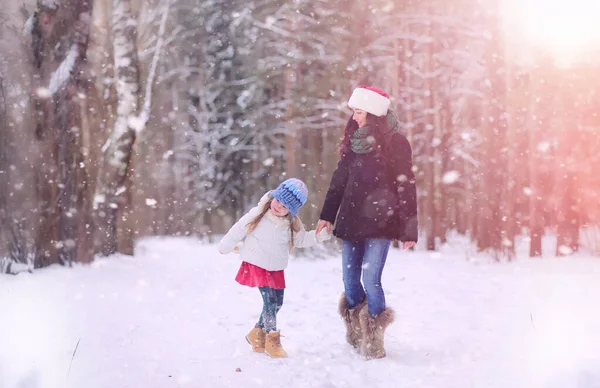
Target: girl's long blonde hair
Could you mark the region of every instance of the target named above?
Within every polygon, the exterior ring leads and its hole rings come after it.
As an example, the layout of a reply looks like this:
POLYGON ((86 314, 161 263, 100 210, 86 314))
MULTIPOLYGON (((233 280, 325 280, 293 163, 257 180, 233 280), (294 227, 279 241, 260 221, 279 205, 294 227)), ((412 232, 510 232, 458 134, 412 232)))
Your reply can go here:
MULTIPOLYGON (((269 210, 272 202, 274 198, 271 197, 263 206, 259 214, 252 220, 246 225, 246 233, 248 234, 253 232, 256 228, 258 224, 269 210)), ((290 223, 290 251, 294 246, 294 233, 301 231, 302 223, 299 217, 288 214, 288 216, 290 223)))

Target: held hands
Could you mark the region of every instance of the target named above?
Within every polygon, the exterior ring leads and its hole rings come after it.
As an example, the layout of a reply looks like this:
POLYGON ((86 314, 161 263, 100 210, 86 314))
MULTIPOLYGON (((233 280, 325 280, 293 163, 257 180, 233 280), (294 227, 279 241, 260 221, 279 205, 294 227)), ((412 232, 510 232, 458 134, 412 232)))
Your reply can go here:
MULTIPOLYGON (((318 236, 322 232, 323 228, 327 230, 328 235, 331 235, 331 230, 332 226, 331 222, 323 220, 319 220, 316 227, 315 231, 318 236)), ((402 250, 406 250, 409 249, 415 245, 415 242, 411 241, 406 241, 402 243, 402 250)))
POLYGON ((318 234, 315 230, 316 238, 317 242, 321 243, 327 240, 331 239, 331 234, 327 232, 327 230, 325 227, 318 232, 318 234))
POLYGON ((411 241, 407 241, 402 243, 402 250, 406 250, 414 246, 415 244, 415 242, 411 241))
POLYGON ((319 220, 317 226, 315 230, 317 241, 320 243, 331 238, 331 223, 327 221, 321 220, 319 220))
POLYGON ((331 223, 323 220, 319 220, 316 227, 315 232, 317 241, 320 243, 331 238, 331 223))
POLYGON ((331 222, 326 221, 322 220, 319 220, 317 224, 317 226, 315 230, 316 234, 319 234, 323 228, 326 228, 328 234, 331 234, 331 222))

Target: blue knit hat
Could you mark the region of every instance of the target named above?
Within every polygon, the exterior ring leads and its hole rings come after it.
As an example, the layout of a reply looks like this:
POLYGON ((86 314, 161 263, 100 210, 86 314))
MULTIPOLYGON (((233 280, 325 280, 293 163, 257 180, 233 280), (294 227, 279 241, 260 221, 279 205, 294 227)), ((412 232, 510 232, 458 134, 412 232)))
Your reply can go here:
POLYGON ((308 191, 305 183, 298 179, 294 178, 290 178, 281 183, 272 193, 273 197, 277 199, 282 204, 287 208, 292 216, 296 216, 301 207, 304 205, 307 199, 308 191))

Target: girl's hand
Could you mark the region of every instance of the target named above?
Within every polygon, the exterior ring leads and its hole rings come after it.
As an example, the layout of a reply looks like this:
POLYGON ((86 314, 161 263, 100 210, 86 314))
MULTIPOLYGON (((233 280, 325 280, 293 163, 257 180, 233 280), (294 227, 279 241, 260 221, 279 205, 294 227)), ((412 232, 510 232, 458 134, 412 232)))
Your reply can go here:
POLYGON ((319 220, 317 226, 315 230, 316 234, 320 234, 319 233, 324 227, 327 229, 327 233, 330 234, 331 234, 331 222, 326 221, 322 220, 319 220))
POLYGON ((317 234, 315 230, 316 238, 317 242, 321 243, 331 238, 331 234, 326 232, 328 231, 324 228, 318 233, 317 234))
POLYGON ((244 244, 240 242, 241 243, 236 244, 233 249, 234 254, 235 253, 238 253, 239 255, 242 245, 244 244))
POLYGON ((406 250, 414 246, 415 244, 415 242, 411 241, 407 241, 402 243, 402 250, 406 250))

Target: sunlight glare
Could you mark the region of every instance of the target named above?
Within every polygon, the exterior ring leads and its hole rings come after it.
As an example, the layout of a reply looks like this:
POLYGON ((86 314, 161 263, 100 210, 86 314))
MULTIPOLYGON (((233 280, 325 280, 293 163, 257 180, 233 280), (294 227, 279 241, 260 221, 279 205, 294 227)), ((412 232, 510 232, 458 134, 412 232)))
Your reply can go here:
POLYGON ((509 32, 514 37, 528 44, 546 51, 557 57, 584 55, 591 51, 596 51, 600 46, 600 23, 598 23, 598 15, 600 15, 600 1, 596 0, 506 0, 505 16, 508 20, 509 32))

